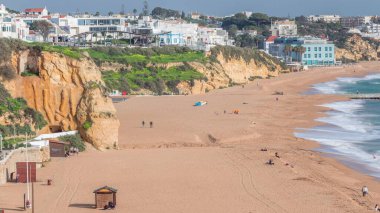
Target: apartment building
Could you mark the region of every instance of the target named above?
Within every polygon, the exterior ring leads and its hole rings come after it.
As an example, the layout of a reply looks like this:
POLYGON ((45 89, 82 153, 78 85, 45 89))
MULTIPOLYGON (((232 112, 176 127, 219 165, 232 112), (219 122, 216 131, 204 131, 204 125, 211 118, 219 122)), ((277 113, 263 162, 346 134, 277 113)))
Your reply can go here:
POLYGON ((311 15, 307 17, 308 21, 311 22, 317 22, 322 21, 328 23, 339 23, 341 18, 341 16, 337 15, 311 15))
POLYGON ((282 37, 275 39, 274 44, 270 44, 269 53, 273 56, 283 59, 286 63, 290 63, 297 62, 304 65, 311 66, 330 66, 335 64, 335 46, 333 43, 323 39, 312 37, 282 37))
POLYGON ((297 26, 295 22, 296 21, 285 20, 281 20, 279 21, 275 21, 275 22, 271 24, 271 28, 272 36, 276 36, 280 37, 285 36, 296 36, 297 34, 297 26))

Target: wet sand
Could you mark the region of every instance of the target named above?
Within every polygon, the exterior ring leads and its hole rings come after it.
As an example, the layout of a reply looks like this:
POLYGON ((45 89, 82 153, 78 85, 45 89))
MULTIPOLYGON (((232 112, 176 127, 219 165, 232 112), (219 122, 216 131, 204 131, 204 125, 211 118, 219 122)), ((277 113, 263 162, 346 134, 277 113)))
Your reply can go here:
MULTIPOLYGON (((126 102, 116 104, 121 123, 120 134, 120 150, 100 152, 90 149, 84 153, 65 159, 54 159, 45 167, 37 171, 39 183, 35 183, 36 199, 35 208, 37 213, 68 212, 93 212, 94 197, 93 190, 105 185, 117 188, 117 209, 113 212, 232 212, 372 212, 376 202, 380 202, 380 183, 372 178, 347 168, 335 160, 313 150, 318 144, 293 137, 294 129, 298 127, 305 128, 320 124, 312 120, 321 116, 326 109, 318 105, 347 98, 327 95, 302 95, 312 84, 333 80, 337 77, 363 75, 380 69, 380 63, 363 63, 354 67, 318 69, 297 73, 285 74, 277 78, 256 81, 244 87, 235 87, 214 91, 204 95, 159 97, 133 97, 126 102), (371 196, 364 198, 360 195, 362 185, 368 185, 371 196), (207 101, 208 105, 201 107, 193 107, 194 101, 207 101), (53 186, 44 185, 48 178, 53 179, 53 186), (274 159, 274 166, 269 166, 264 163, 270 159, 274 159), (283 96, 272 95, 276 91, 284 92, 283 96), (231 112, 238 108, 240 112, 237 116, 231 112), (147 123, 144 129, 140 124, 143 120, 147 123), (154 124, 153 128, 148 128, 151 120, 154 124), (259 150, 263 148, 268 148, 267 153, 259 150), (279 153, 281 159, 274 156, 275 152, 279 153)), ((0 187, 0 209, 5 208, 7 212, 17 212, 22 204, 22 195, 26 189, 25 184, 7 184, 0 187)))

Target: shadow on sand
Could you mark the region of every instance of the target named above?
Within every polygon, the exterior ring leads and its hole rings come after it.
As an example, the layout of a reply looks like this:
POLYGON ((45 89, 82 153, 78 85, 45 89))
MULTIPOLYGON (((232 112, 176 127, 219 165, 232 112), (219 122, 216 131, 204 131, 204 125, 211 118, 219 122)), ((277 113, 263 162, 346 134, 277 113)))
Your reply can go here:
POLYGON ((93 204, 70 204, 69 207, 80 208, 95 209, 95 205, 93 204))
POLYGON ((9 211, 25 211, 23 207, 13 208, 1 208, 0 206, 0 210, 9 211))

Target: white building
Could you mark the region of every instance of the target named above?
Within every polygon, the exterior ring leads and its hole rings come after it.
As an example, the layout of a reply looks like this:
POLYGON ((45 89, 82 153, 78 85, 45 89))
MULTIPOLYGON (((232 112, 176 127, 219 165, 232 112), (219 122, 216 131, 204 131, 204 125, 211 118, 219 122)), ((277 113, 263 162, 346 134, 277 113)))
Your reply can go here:
POLYGON ((276 22, 272 23, 271 28, 272 36, 276 36, 280 37, 287 36, 296 36, 297 34, 297 26, 295 22, 296 21, 285 20, 281 20, 279 21, 274 21, 276 22))
POLYGON ((228 32, 224 30, 221 28, 215 28, 199 27, 197 31, 198 41, 200 44, 209 45, 231 45, 231 41, 230 41, 228 36, 228 32))
POLYGON ((8 15, 9 14, 5 6, 6 5, 0 4, 0 17, 4 17, 8 15))
POLYGON ((49 13, 46 7, 44 8, 28 8, 24 10, 24 13, 27 15, 31 15, 44 16, 48 16, 49 14, 49 13))
POLYGON ((92 32, 95 33, 103 31, 126 31, 126 18, 122 17, 108 16, 98 16, 83 15, 79 16, 66 16, 52 17, 51 21, 56 24, 62 29, 67 32, 71 35, 75 35, 88 32, 92 32))
POLYGON ((338 23, 340 22, 341 16, 337 15, 311 15, 307 17, 308 21, 311 22, 315 22, 322 21, 328 23, 338 23))
POLYGON ((0 19, 0 38, 12 38, 16 39, 27 40, 27 36, 29 35, 29 27, 23 20, 15 18, 5 17, 0 19))
POLYGON ((353 28, 360 27, 367 24, 370 24, 372 21, 373 16, 353 16, 349 17, 342 17, 341 19, 341 23, 343 27, 349 28, 353 28))
POLYGON ((188 23, 182 20, 149 20, 145 26, 148 27, 150 26, 153 30, 153 34, 160 34, 160 45, 178 45, 191 46, 196 44, 197 40, 197 36, 198 24, 188 23))

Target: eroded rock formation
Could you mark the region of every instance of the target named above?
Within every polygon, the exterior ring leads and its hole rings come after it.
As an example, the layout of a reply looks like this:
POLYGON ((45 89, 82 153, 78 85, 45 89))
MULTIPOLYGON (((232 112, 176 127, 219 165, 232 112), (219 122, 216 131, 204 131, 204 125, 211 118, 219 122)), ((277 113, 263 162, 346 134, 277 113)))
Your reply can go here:
POLYGON ((117 147, 119 122, 116 116, 116 111, 112 103, 111 99, 103 95, 99 89, 88 87, 89 84, 96 82, 97 85, 103 85, 99 69, 93 61, 85 57, 79 60, 73 59, 56 53, 42 52, 33 52, 29 50, 12 54, 12 64, 19 75, 13 80, 4 82, 5 87, 9 90, 13 97, 22 97, 26 99, 29 106, 41 112, 50 124, 40 132, 49 132, 54 128, 60 128, 65 131, 78 129, 83 137, 97 148, 117 147), (86 117, 86 121, 92 122, 91 128, 83 129, 83 117, 86 117), (22 72, 34 73, 36 76, 21 77, 22 72))

